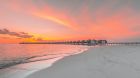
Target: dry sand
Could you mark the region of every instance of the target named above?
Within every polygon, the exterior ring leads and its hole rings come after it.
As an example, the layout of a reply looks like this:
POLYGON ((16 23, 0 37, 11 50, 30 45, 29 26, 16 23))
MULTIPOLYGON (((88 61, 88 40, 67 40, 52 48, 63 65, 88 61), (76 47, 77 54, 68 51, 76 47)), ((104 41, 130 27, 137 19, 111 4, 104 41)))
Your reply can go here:
POLYGON ((92 48, 86 52, 76 55, 65 57, 67 58, 62 59, 55 63, 50 67, 34 73, 30 75, 27 77, 25 78, 140 78, 140 46, 102 46, 100 47, 92 48))

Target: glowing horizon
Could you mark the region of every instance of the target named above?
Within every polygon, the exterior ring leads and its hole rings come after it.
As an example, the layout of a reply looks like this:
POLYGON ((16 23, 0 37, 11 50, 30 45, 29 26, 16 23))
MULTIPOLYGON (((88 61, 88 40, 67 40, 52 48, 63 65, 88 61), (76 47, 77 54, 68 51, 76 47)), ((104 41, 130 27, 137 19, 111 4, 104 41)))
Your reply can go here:
POLYGON ((113 0, 101 1, 94 0, 76 1, 75 0, 69 1, 63 1, 53 0, 55 1, 47 0, 48 1, 42 0, 38 1, 14 0, 9 1, 5 0, 0 1, 0 11, 1 9, 0 17, 1 15, 0 22, 1 22, 0 29, 0 43, 17 43, 25 41, 29 41, 33 42, 37 41, 54 40, 72 40, 93 39, 106 39, 114 41, 116 40, 120 40, 139 39, 140 33, 140 14, 139 16, 140 10, 140 6, 138 6, 137 1, 125 0, 122 2, 121 0, 111 1, 113 0), (25 33, 20 33, 23 32, 25 33))

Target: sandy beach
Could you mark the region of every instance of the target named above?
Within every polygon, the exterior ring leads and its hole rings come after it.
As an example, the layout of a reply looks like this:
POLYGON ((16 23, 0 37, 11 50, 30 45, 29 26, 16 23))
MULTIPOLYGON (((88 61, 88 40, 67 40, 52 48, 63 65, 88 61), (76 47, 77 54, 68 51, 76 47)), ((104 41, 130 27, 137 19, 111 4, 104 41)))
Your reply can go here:
POLYGON ((0 78, 140 78, 140 0, 0 0, 0 78))
POLYGON ((32 74, 25 78, 140 78, 140 61, 139 63, 140 55, 140 46, 121 46, 117 45, 119 46, 103 46, 92 48, 85 52, 77 55, 69 56, 63 59, 62 59, 55 63, 50 67, 36 72, 32 74))
POLYGON ((62 58, 57 58, 55 59, 45 60, 34 62, 29 63, 21 64, 6 68, 2 69, 0 69, 0 78, 24 78, 29 75, 42 69, 44 69, 50 66, 56 61, 62 58))
MULTIPOLYGON (((51 47, 55 47, 55 50, 51 49, 53 48, 49 48, 48 47, 49 46, 46 45, 41 45, 43 46, 48 46, 47 47, 44 48, 43 50, 41 47, 39 51, 39 46, 40 45, 35 46, 38 48, 38 50, 34 50, 41 54, 41 53, 45 53, 39 56, 37 56, 27 60, 23 60, 23 63, 13 65, 6 67, 2 69, 0 69, 0 78, 27 78, 25 77, 33 73, 49 67, 53 65, 53 63, 54 63, 59 60, 64 58, 65 57, 72 55, 78 54, 83 52, 87 50, 88 50, 89 47, 87 46, 79 46, 81 45, 77 46, 73 45, 74 46, 70 45, 54 45, 50 46, 50 44, 49 47, 51 47), (46 53, 49 52, 49 54, 46 53)), ((34 52, 31 51, 32 54, 30 55, 34 55, 34 52)), ((32 46, 31 44, 30 46, 32 46)), ((18 54, 17 52, 16 54, 18 54)), ((14 64, 13 62, 12 64, 14 64)))

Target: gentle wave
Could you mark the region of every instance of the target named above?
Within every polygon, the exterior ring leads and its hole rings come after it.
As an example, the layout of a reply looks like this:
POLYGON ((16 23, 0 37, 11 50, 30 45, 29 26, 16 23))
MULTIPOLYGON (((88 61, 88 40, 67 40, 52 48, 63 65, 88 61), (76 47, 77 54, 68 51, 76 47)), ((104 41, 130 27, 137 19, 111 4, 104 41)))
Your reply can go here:
POLYGON ((0 58, 0 69, 1 69, 13 66, 19 64, 34 62, 38 61, 47 60, 48 60, 56 58, 63 57, 76 54, 80 53, 88 49, 87 47, 83 46, 67 45, 22 45, 14 44, 16 45, 11 45, 7 44, 9 45, 3 45, 6 47, 0 48, 1 50, 4 49, 6 49, 2 51, 4 52, 0 52, 1 55, 0 56, 4 57, 2 58, 0 58), (25 54, 23 51, 24 48, 24 52, 26 50, 25 54), (29 51, 31 52, 28 52, 29 51))

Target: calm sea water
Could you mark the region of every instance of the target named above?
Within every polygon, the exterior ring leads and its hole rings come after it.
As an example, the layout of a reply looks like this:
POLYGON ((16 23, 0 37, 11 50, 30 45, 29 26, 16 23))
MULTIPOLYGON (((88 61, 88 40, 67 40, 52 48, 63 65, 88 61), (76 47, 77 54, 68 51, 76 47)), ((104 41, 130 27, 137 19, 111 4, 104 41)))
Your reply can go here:
POLYGON ((88 49, 90 47, 78 45, 54 45, 48 44, 50 45, 46 44, 0 44, 0 68, 8 67, 14 65, 24 63, 39 61, 43 60, 47 60, 56 58, 63 57, 75 54, 80 53, 88 49))

